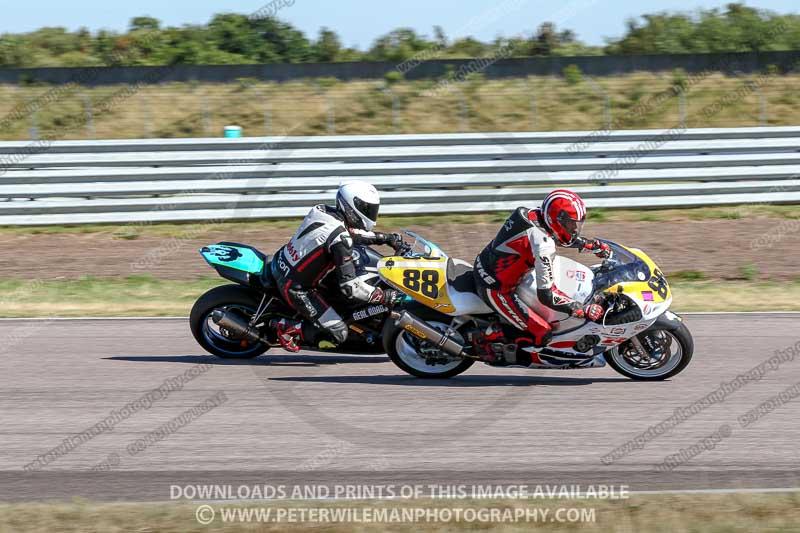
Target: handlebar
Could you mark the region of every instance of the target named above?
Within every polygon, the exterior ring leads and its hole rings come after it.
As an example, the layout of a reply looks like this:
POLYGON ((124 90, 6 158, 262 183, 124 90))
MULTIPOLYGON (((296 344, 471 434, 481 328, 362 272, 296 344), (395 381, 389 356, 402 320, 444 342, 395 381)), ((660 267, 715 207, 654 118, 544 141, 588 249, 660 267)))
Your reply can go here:
POLYGON ((412 247, 410 244, 403 241, 400 241, 395 247, 395 253, 401 256, 404 256, 411 251, 412 247))

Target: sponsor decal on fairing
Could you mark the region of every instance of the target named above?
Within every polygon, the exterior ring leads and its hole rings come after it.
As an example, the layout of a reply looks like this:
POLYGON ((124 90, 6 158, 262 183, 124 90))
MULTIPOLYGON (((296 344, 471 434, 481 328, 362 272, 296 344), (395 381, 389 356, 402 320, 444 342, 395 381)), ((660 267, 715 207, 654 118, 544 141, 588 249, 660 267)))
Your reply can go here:
POLYGON ((373 306, 370 306, 364 309, 354 312, 352 316, 354 320, 362 320, 388 311, 388 307, 381 305, 377 305, 373 306))

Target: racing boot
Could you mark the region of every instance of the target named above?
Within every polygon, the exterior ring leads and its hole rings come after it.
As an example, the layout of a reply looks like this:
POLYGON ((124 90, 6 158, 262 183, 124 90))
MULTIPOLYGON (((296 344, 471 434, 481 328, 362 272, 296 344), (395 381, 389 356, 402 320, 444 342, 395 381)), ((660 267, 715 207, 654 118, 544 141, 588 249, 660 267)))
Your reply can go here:
POLYGON ((278 340, 283 348, 287 351, 295 353, 301 349, 296 341, 303 339, 302 328, 302 321, 280 318, 282 319, 272 319, 270 322, 270 327, 275 329, 278 340))
POLYGON ((501 358, 502 354, 498 353, 502 348, 502 344, 498 344, 502 341, 503 335, 503 330, 499 324, 495 323, 489 325, 485 331, 475 334, 472 339, 473 347, 475 354, 485 361, 492 362, 501 358), (500 350, 496 350, 495 347, 500 347, 500 350))

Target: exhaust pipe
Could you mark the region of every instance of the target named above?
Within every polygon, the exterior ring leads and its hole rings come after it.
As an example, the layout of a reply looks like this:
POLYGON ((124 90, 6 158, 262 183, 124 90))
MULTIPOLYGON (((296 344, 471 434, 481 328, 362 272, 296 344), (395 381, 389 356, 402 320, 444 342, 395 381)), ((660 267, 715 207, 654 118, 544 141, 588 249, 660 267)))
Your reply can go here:
POLYGON ((406 311, 401 312, 393 311, 389 314, 396 324, 413 335, 437 347, 451 355, 458 357, 472 357, 464 352, 464 346, 459 343, 446 334, 444 334, 431 327, 426 323, 418 319, 406 311))
POLYGON ((218 325, 234 332, 240 335, 245 339, 255 343, 268 343, 260 334, 255 327, 251 326, 241 318, 235 314, 229 313, 220 309, 215 309, 212 313, 211 317, 213 322, 218 325))

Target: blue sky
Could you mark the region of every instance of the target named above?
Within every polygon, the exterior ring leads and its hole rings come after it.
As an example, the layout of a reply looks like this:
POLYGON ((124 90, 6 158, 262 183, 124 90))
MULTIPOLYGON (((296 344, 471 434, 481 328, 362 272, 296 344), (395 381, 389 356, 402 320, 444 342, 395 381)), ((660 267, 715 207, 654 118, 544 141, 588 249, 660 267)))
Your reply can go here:
MULTIPOLYGON (((431 36, 433 25, 441 25, 450 38, 472 35, 486 41, 500 35, 507 36, 532 32, 542 21, 555 19, 559 27, 573 29, 581 39, 590 44, 603 44, 606 37, 616 37, 624 32, 626 19, 657 10, 675 10, 690 11, 700 8, 723 7, 729 0, 710 2, 695 0, 660 0, 651 7, 645 2, 625 0, 384 0, 295 0, 294 5, 282 9, 277 16, 290 22, 310 36, 315 36, 320 26, 327 26, 339 33, 345 45, 367 48, 375 38, 397 27, 412 27, 431 36)), ((239 0, 232 2, 205 0, 139 0, 114 2, 110 0, 11 1, 0 0, 0 32, 23 32, 46 26, 64 26, 70 29, 85 26, 94 31, 101 28, 125 30, 131 17, 142 15, 156 16, 168 25, 207 22, 214 13, 229 11, 252 13, 271 0, 239 0)), ((798 12, 796 0, 761 0, 746 4, 783 13, 798 12)))

